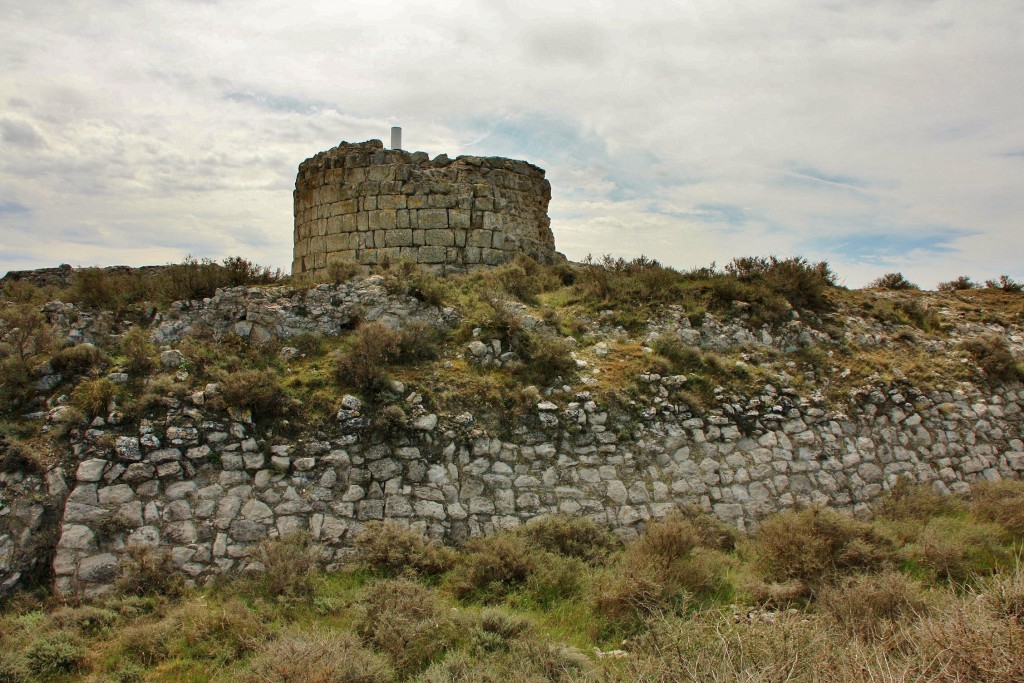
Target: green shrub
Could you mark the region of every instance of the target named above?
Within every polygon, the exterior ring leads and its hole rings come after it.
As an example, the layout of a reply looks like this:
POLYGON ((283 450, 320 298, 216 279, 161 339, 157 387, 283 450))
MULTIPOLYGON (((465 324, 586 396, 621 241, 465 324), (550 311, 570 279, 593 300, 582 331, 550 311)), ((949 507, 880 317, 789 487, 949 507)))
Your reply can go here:
POLYGON ((117 387, 106 377, 82 381, 70 394, 70 404, 90 418, 106 415, 110 404, 117 392, 117 387))
POLYGON ((979 287, 978 283, 973 282, 969 276, 960 276, 957 278, 950 281, 940 282, 937 286, 937 291, 959 291, 975 289, 979 287))
POLYGON ((43 474, 57 461, 54 454, 42 444, 38 443, 33 444, 9 440, 0 435, 0 472, 7 473, 13 473, 18 472, 43 474))
POLYGON ((254 419, 272 419, 286 414, 291 410, 292 402, 281 386, 279 375, 272 370, 240 370, 226 374, 220 378, 219 385, 221 398, 227 406, 250 410, 254 419))
POLYGON ((820 309, 826 306, 825 292, 836 285, 837 277, 825 261, 812 263, 801 257, 792 257, 784 259, 769 256, 736 258, 725 267, 725 273, 734 276, 741 281, 758 283, 784 296, 791 305, 798 308, 820 309))
POLYGON ((962 344, 962 348, 970 354, 988 378, 994 381, 1010 381, 1020 378, 1022 373, 1006 339, 1001 335, 993 333, 986 333, 979 336, 966 340, 962 344))
POLYGON ((291 339, 290 344, 298 349, 301 354, 308 357, 317 357, 322 355, 325 351, 326 343, 324 336, 318 333, 305 332, 291 339))
POLYGON ((360 601, 360 616, 355 627, 363 640, 389 655, 399 675, 404 676, 423 668, 452 642, 456 636, 450 609, 440 600, 435 592, 415 582, 402 579, 375 582, 366 588, 360 601))
POLYGON ((53 622, 61 628, 76 631, 86 636, 94 636, 106 632, 119 621, 119 616, 114 610, 92 605, 83 605, 75 607, 66 606, 56 609, 51 616, 53 622))
POLYGON ((268 644, 253 658, 243 679, 251 683, 388 683, 395 680, 394 672, 384 657, 366 649, 355 635, 324 630, 320 628, 297 627, 283 633, 276 639, 268 644))
POLYGON ((868 286, 870 288, 875 288, 898 291, 915 290, 921 289, 918 285, 908 280, 899 271, 882 275, 871 282, 868 286))
POLYGON ((804 510, 779 513, 765 520, 752 540, 755 566, 767 580, 782 582, 799 579, 812 589, 838 575, 858 570, 880 569, 893 560, 893 548, 869 524, 855 520, 836 511, 824 508, 813 507, 804 510))
POLYGON ((64 630, 45 632, 31 642, 25 652, 25 661, 27 669, 34 675, 42 677, 50 677, 73 672, 79 668, 85 658, 86 650, 82 642, 74 633, 64 630))
POLYGON ((972 522, 968 520, 951 517, 939 517, 927 521, 916 543, 908 547, 909 555, 920 565, 932 571, 936 577, 955 583, 963 583, 977 576, 991 573, 1010 560, 1002 545, 1006 538, 1006 531, 993 524, 972 522))
POLYGON ((358 561, 367 569, 375 573, 390 576, 409 574, 424 576, 437 576, 443 574, 454 566, 456 555, 452 550, 425 538, 418 532, 392 521, 368 523, 365 532, 355 539, 358 561))
POLYGON ((125 368, 130 374, 144 376, 155 368, 158 360, 156 347, 150 340, 148 331, 136 325, 123 334, 119 342, 120 351, 126 357, 126 364, 125 368))

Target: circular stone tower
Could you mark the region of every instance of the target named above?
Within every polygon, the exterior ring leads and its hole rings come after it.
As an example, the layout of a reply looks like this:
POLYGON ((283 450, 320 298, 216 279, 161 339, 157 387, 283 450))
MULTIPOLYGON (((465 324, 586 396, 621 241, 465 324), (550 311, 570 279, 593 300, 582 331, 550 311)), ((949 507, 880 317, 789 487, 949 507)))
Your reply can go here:
POLYGON ((559 259, 547 214, 551 188, 543 170, 527 162, 496 157, 461 156, 453 160, 442 154, 431 160, 426 153, 384 149, 382 141, 372 140, 361 143, 342 143, 303 162, 299 167, 294 194, 294 235, 293 274, 323 272, 332 262, 347 261, 366 266, 405 257, 433 270, 451 272, 504 263, 522 252, 545 264, 559 259))

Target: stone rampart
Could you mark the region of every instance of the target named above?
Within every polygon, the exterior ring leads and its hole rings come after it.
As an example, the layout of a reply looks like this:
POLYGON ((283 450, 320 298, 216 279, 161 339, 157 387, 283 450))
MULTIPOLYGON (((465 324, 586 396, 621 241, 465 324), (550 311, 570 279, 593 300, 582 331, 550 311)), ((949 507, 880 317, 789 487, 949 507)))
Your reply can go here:
POLYGON ((557 258, 547 210, 551 192, 543 170, 527 162, 495 157, 461 156, 453 160, 442 154, 431 160, 426 153, 384 149, 380 140, 343 144, 304 161, 299 167, 294 194, 294 243, 293 274, 324 272, 332 262, 347 261, 367 266, 404 257, 437 271, 457 271, 506 262, 521 252, 545 263, 557 258))

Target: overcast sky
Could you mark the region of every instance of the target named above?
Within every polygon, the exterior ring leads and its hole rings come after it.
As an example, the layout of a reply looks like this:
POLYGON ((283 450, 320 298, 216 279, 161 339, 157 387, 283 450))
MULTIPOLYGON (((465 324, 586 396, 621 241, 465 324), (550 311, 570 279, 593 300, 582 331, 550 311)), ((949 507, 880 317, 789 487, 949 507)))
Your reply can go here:
POLYGON ((587 255, 650 256, 684 269, 743 255, 798 255, 830 261, 849 287, 897 269, 926 287, 964 273, 980 279, 1004 273, 1024 280, 1024 3, 1019 0, 720 0, 587 2, 515 0, 290 3, 266 0, 90 0, 81 2, 0 0, 0 271, 55 265, 155 264, 195 257, 242 256, 285 268, 291 262, 293 180, 300 161, 343 140, 388 139, 390 125, 402 125, 407 150, 520 157, 545 168, 554 190, 550 210, 557 247, 573 260, 587 255))

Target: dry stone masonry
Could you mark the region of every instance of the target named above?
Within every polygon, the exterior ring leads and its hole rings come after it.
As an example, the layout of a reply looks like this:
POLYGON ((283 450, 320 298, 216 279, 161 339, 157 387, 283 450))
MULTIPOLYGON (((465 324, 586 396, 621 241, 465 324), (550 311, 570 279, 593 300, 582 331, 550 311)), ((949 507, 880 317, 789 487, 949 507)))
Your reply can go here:
POLYGON ((370 266, 387 259, 407 258, 437 271, 458 271, 486 265, 498 265, 522 252, 544 263, 557 258, 547 210, 552 191, 543 170, 527 162, 495 157, 461 156, 453 160, 442 154, 431 160, 426 153, 384 149, 379 139, 361 143, 345 143, 300 163, 294 194, 294 243, 293 274, 324 272, 331 263, 345 261, 370 266))
MULTIPOLYGON (((403 405, 404 422, 380 431, 375 408, 346 395, 332 423, 310 433, 283 436, 253 422, 245 412, 219 410, 215 383, 185 396, 167 395, 162 408, 141 420, 128 419, 117 410, 71 431, 71 459, 45 474, 0 473, 0 593, 51 566, 59 591, 93 596, 112 590, 128 548, 141 544, 168 553, 180 570, 201 584, 214 575, 259 568, 254 549, 262 541, 294 531, 307 531, 321 546, 328 565, 345 563, 355 539, 369 522, 388 519, 410 524, 435 538, 456 542, 554 513, 587 516, 628 536, 682 506, 695 505, 748 530, 768 514, 800 505, 832 505, 862 516, 899 477, 926 483, 943 492, 966 493, 975 482, 1024 475, 1024 387, 1018 382, 997 386, 955 381, 945 388, 918 389, 903 381, 874 380, 850 393, 849 404, 834 405, 810 386, 782 377, 741 397, 721 390, 707 408, 695 411, 685 401, 686 376, 643 374, 635 378, 641 391, 632 407, 604 405, 586 364, 621 353, 619 335, 596 328, 593 346, 578 348, 579 382, 543 389, 531 411, 495 433, 484 406, 451 414, 430 409, 415 389, 394 381, 389 401, 403 405)), ((171 372, 187 373, 184 356, 172 347, 186 334, 208 332, 282 339, 307 331, 332 332, 359 310, 369 317, 395 323, 411 318, 440 326, 455 324, 452 314, 386 291, 378 276, 298 292, 280 288, 231 288, 208 300, 179 305, 152 324, 153 336, 166 344, 160 363, 171 372)), ((722 323, 707 315, 698 331, 671 310, 649 324, 651 334, 674 334, 701 348, 760 345, 782 349, 824 343, 795 321, 759 338, 740 323, 722 323)), ((503 349, 485 335, 466 342, 462 354, 480 365, 503 365, 503 349)), ((93 332, 55 302, 46 312, 69 338, 88 339, 93 332)), ((34 418, 56 430, 69 409, 58 400, 34 418)), ((865 345, 894 343, 893 338, 869 330, 847 332, 865 345)), ((1024 340, 1018 328, 1000 330, 1018 347, 1024 340)), ((932 340, 937 353, 956 340, 932 340)), ((524 317, 538 332, 545 322, 524 317)), ((52 382, 38 389, 52 394, 52 382)))

